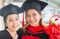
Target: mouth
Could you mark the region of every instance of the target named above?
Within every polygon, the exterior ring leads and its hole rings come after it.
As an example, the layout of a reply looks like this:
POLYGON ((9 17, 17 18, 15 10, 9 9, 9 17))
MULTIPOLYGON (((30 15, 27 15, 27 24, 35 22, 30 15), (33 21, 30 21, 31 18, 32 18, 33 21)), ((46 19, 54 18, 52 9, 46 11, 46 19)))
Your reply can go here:
POLYGON ((17 28, 18 26, 19 25, 15 26, 11 26, 14 28, 17 28))
POLYGON ((31 24, 32 22, 32 24, 36 22, 32 21, 30 21, 31 24))

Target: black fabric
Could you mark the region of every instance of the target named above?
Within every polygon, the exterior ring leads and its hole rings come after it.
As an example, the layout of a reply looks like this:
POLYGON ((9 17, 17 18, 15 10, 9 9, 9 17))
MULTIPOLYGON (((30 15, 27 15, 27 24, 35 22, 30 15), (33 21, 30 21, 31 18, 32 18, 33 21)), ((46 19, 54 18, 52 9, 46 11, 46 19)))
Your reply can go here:
POLYGON ((23 4, 21 8, 21 10, 22 12, 27 10, 27 9, 31 8, 32 5, 34 9, 37 9, 41 11, 45 8, 48 3, 38 0, 26 0, 23 4), (33 5, 33 3, 34 3, 34 4, 33 5))
POLYGON ((0 15, 4 17, 10 14, 19 14, 21 9, 19 9, 21 8, 17 6, 12 4, 11 4, 4 6, 0 11, 0 15))
POLYGON ((18 39, 22 39, 22 37, 24 34, 23 30, 21 29, 20 28, 17 32, 18 36, 18 39))
POLYGON ((26 11, 30 9, 34 9, 38 11, 41 11, 41 5, 37 2, 32 2, 30 6, 26 9, 26 11))
POLYGON ((41 33, 34 34, 29 32, 30 31, 23 32, 23 30, 21 29, 19 30, 18 31, 19 38, 17 39, 22 39, 22 36, 26 35, 27 36, 32 36, 39 37, 41 39, 49 39, 49 37, 45 32, 44 30, 38 32, 43 32, 41 33))
POLYGON ((38 31, 42 33, 38 33, 34 34, 26 31, 26 32, 25 36, 26 35, 32 36, 30 35, 37 37, 39 37, 41 39, 49 39, 48 35, 46 34, 44 30, 40 30, 42 31, 38 31))
POLYGON ((12 38, 8 31, 6 30, 2 31, 0 31, 0 39, 12 39, 12 38))

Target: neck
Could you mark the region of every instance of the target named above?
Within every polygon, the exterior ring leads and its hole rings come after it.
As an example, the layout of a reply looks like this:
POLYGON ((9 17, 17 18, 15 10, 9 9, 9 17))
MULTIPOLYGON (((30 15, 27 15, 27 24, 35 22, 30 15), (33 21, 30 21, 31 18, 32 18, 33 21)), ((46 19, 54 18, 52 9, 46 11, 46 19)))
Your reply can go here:
POLYGON ((36 25, 30 25, 36 27, 40 25, 38 24, 34 24, 36 25))

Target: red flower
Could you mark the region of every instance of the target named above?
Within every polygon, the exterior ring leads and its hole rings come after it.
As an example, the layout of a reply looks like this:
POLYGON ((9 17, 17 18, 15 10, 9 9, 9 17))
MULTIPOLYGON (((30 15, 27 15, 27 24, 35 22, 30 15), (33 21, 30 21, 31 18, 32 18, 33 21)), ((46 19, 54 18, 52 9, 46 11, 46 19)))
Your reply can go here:
POLYGON ((56 21, 60 19, 56 18, 55 21, 56 21))

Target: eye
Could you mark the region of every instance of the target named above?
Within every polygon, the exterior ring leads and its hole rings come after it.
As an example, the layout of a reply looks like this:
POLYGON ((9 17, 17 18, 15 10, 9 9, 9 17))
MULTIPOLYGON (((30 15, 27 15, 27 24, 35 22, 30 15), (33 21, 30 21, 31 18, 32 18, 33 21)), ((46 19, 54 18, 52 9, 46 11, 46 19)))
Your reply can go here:
POLYGON ((33 15, 34 16, 36 16, 35 12, 33 15))
POLYGON ((30 17, 30 15, 27 15, 27 17, 30 17))
POLYGON ((19 20, 19 18, 14 19, 17 20, 19 20))
POLYGON ((11 22, 13 20, 8 20, 11 22))
POLYGON ((14 19, 17 20, 18 20, 18 18, 14 19))

